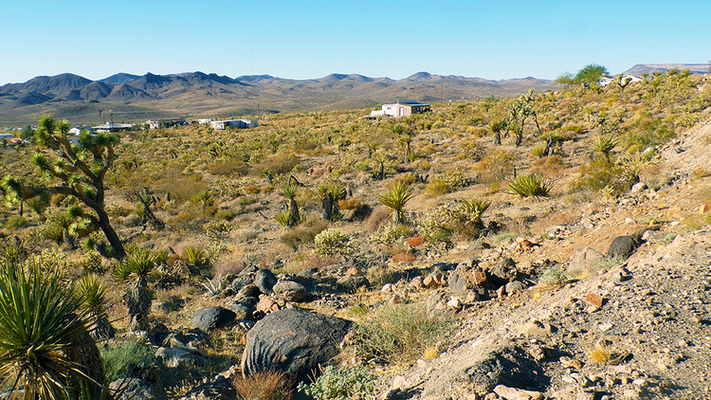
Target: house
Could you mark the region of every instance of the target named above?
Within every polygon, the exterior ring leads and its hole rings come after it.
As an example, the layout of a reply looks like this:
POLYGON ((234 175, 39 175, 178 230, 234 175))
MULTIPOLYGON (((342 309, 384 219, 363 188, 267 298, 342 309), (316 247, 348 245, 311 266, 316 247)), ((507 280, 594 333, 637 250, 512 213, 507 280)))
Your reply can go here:
POLYGON ((400 100, 393 104, 383 104, 381 110, 372 111, 368 118, 374 118, 380 116, 402 117, 425 112, 431 110, 430 105, 416 101, 404 100, 400 100))
POLYGON ((133 129, 134 125, 130 124, 125 124, 115 123, 107 123, 100 125, 92 127, 95 132, 102 133, 111 132, 128 131, 133 129))
POLYGON ((82 130, 86 130, 90 133, 94 133, 92 127, 86 126, 76 126, 71 128, 68 132, 69 135, 78 136, 80 135, 82 130))
POLYGON ((236 129, 253 128, 259 125, 256 120, 241 119, 232 119, 228 120, 212 121, 210 123, 211 127, 215 130, 224 130, 228 128, 238 128, 236 129))
POLYGON ((619 81, 617 77, 602 76, 598 82, 601 87, 605 87, 614 82, 615 83, 621 82, 625 86, 630 83, 637 82, 642 80, 642 78, 632 75, 623 75, 619 81))
POLYGON ((211 123, 214 120, 212 119, 198 119, 198 124, 202 125, 206 125, 211 123))

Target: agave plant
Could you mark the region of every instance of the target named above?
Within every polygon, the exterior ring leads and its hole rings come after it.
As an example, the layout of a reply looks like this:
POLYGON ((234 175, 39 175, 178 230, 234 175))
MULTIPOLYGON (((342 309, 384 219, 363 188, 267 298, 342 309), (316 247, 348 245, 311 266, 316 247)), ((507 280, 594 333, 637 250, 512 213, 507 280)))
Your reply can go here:
POLYGON ((37 399, 101 398, 107 394, 103 365, 99 351, 94 341, 87 333, 87 312, 80 309, 72 286, 66 286, 57 271, 43 271, 37 267, 17 268, 12 274, 0 273, 0 365, 1 387, 10 389, 12 398, 37 399))
POLYGON ((398 182, 390 189, 383 192, 378 195, 378 199, 380 203, 391 209, 394 213, 394 219, 396 223, 403 223, 405 219, 403 208, 413 197, 412 190, 405 184, 401 182, 398 182))
POLYGON ((540 174, 535 173, 528 175, 520 176, 510 183, 509 183, 508 188, 510 192, 524 198, 531 198, 535 200, 538 200, 544 197, 549 197, 549 193, 553 186, 552 182, 540 174))

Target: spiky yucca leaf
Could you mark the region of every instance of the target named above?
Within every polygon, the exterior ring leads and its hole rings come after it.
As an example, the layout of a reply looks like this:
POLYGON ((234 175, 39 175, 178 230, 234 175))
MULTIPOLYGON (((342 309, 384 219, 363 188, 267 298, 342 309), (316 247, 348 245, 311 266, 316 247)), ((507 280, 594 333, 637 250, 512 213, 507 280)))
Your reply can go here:
POLYGON ((12 275, 0 274, 0 375, 4 378, 0 384, 25 399, 67 399, 72 388, 78 389, 82 381, 93 386, 104 382, 94 382, 89 376, 92 372, 73 360, 71 356, 75 341, 86 332, 85 313, 77 309, 77 303, 72 288, 63 286, 61 277, 55 272, 44 272, 36 267, 29 267, 27 271, 23 268, 17 269, 12 275))
POLYGON ((549 193, 553 186, 552 182, 540 174, 535 173, 518 177, 507 186, 510 192, 524 198, 530 198, 538 200, 544 197, 549 197, 549 193))
POLYGON ((403 207, 413 198, 412 190, 404 183, 398 182, 391 188, 379 194, 378 197, 379 202, 395 212, 395 220, 399 223, 404 221, 403 207))

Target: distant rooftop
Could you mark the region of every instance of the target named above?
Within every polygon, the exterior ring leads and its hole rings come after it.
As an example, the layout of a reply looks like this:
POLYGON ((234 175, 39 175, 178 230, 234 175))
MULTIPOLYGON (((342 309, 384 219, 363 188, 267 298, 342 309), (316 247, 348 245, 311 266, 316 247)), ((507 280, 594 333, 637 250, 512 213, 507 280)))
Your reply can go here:
POLYGON ((422 103, 418 101, 406 100, 400 100, 395 103, 399 104, 413 106, 428 106, 430 105, 426 103, 422 103))

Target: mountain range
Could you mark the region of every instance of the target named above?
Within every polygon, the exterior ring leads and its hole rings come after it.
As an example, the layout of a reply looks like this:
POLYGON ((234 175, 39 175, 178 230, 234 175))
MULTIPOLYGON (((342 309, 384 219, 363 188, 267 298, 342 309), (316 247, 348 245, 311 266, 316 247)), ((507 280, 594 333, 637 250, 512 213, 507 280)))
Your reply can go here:
MULTIPOLYGON (((70 73, 50 77, 40 76, 23 83, 13 83, 0 86, 0 126, 19 126, 35 123, 42 114, 50 114, 57 118, 65 118, 75 124, 104 122, 113 116, 116 122, 136 122, 148 119, 214 118, 263 113, 369 107, 398 100, 416 100, 430 103, 454 100, 469 100, 482 97, 518 95, 532 88, 539 92, 556 88, 553 81, 533 78, 492 80, 451 75, 437 75, 426 72, 419 72, 403 79, 373 78, 356 74, 332 74, 319 79, 298 80, 279 78, 268 75, 248 75, 235 78, 199 72, 162 75, 148 73, 143 76, 121 73, 95 81, 70 73)), ((650 72, 671 64, 658 65, 637 65, 630 70, 640 74, 646 67, 650 72)), ((677 67, 687 64, 672 64, 677 67)))

